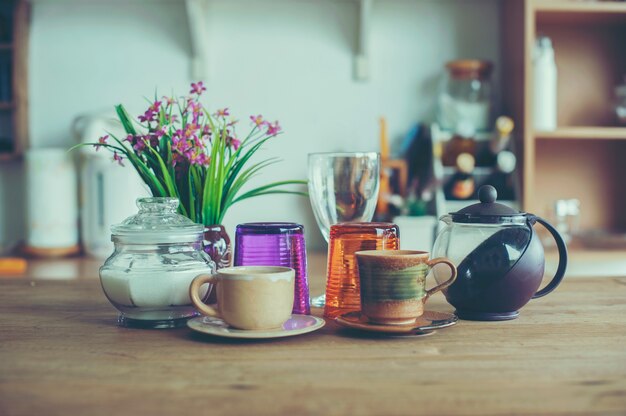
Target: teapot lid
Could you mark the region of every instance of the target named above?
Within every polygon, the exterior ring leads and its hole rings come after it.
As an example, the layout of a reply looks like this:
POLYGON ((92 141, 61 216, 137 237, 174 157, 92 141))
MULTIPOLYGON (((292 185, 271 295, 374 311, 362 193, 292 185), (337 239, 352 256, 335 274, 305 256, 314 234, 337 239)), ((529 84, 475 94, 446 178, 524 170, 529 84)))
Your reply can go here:
POLYGON ((526 219, 526 213, 518 211, 506 205, 502 204, 496 202, 497 198, 497 191, 492 185, 482 185, 478 191, 478 196, 481 203, 472 204, 456 212, 450 214, 453 222, 458 223, 485 223, 489 224, 512 223, 524 223, 526 219))
POLYGON ((113 240, 134 244, 150 244, 199 241, 202 237, 204 227, 177 213, 179 202, 178 198, 162 197, 137 198, 138 213, 125 219, 122 223, 111 226, 113 240))

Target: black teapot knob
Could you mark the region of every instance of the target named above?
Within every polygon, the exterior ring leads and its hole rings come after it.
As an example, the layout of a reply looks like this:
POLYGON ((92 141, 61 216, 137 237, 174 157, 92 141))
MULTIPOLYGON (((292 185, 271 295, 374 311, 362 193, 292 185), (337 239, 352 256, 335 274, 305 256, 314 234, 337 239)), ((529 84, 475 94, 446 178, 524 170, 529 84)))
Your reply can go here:
POLYGON ((478 196, 481 203, 494 203, 497 199, 497 192, 496 188, 490 185, 484 185, 479 188, 478 192, 478 196))

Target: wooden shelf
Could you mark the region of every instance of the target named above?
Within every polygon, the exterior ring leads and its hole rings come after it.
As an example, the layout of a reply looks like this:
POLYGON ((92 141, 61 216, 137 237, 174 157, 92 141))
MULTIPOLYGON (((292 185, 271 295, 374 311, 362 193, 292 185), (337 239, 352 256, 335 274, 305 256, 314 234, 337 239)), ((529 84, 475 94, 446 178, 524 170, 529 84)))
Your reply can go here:
POLYGON ((543 216, 552 216, 554 200, 576 198, 581 202, 580 231, 602 230, 613 231, 626 230, 626 195, 623 191, 623 179, 626 175, 626 127, 612 127, 615 119, 612 103, 614 90, 626 71, 624 43, 626 32, 626 3, 614 1, 537 0, 503 1, 503 44, 506 55, 503 64, 505 81, 511 88, 502 98, 521 129, 520 141, 523 149, 523 198, 524 210, 543 216), (532 118, 533 102, 533 48, 538 34, 550 37, 554 48, 557 71, 557 130, 549 132, 534 131, 532 118))
POLYGON ((554 2, 547 2, 535 3, 533 6, 536 16, 537 22, 541 24, 594 24, 601 23, 605 24, 626 22, 626 3, 614 1, 597 2, 552 1, 554 2))
POLYGON ((602 13, 610 13, 615 14, 626 13, 626 5, 624 2, 614 1, 570 1, 572 0, 562 1, 550 1, 536 2, 533 6, 534 9, 539 12, 551 12, 574 13, 591 13, 595 14, 602 13))
POLYGON ((567 140, 571 139, 590 140, 600 139, 607 140, 626 140, 626 127, 584 127, 560 127, 553 131, 541 132, 535 132, 534 134, 535 138, 544 140, 547 139, 562 139, 567 140))

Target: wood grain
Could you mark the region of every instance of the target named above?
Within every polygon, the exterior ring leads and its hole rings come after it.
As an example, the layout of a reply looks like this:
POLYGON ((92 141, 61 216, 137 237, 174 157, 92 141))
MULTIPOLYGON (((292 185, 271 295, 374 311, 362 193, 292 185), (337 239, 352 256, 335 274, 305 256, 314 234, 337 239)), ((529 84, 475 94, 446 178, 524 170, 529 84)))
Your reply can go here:
POLYGON ((626 127, 598 127, 590 126, 586 127, 560 127, 554 131, 546 132, 536 132, 534 136, 538 139, 547 140, 567 140, 571 139, 590 140, 626 140, 626 127))
POLYGON ((20 0, 16 2, 14 20, 14 45, 15 45, 13 57, 13 99, 15 106, 13 115, 14 131, 14 153, 21 154, 28 148, 29 142, 29 136, 28 117, 29 113, 28 90, 28 80, 29 66, 28 59, 30 14, 31 6, 29 2, 25 0, 20 0))
MULTIPOLYGON (((458 325, 425 338, 387 338, 343 330, 331 322, 319 332, 293 338, 261 342, 228 340, 197 335, 189 330, 135 330, 116 327, 116 312, 107 302, 94 275, 93 261, 88 268, 76 265, 83 273, 80 279, 68 281, 38 280, 35 275, 0 281, 0 415, 143 414, 281 414, 298 415, 317 414, 430 415, 437 414, 484 415, 507 414, 624 414, 626 410, 626 278, 566 279, 553 295, 530 302, 515 321, 492 323, 461 321, 458 325)), ((317 293, 322 285, 324 256, 309 256, 312 273, 312 293, 317 293)), ((439 294, 428 303, 435 310, 452 311, 439 294)))

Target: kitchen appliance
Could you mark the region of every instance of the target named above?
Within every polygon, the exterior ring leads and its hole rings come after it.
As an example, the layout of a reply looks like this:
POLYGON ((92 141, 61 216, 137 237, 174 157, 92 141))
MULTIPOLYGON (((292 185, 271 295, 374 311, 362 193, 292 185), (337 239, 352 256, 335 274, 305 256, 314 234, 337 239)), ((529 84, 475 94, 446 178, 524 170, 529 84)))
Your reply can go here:
MULTIPOLYGON (((109 231, 112 224, 121 222, 125 218, 135 212, 135 199, 150 194, 130 163, 126 163, 124 167, 112 162, 112 154, 105 149, 96 150, 90 146, 85 146, 80 149, 80 190, 81 238, 85 253, 91 256, 99 258, 107 258, 113 249, 109 231)), ((121 124, 114 118, 105 114, 82 115, 74 120, 73 127, 74 134, 84 143, 97 141, 98 137, 111 133, 120 139, 126 136, 121 124)))
MULTIPOLYGON (((532 214, 519 212, 505 205, 496 202, 497 192, 493 186, 485 185, 479 189, 478 195, 481 202, 441 217, 446 225, 437 237, 433 250, 433 257, 448 257, 457 267, 458 275, 456 280, 444 293, 449 303, 456 307, 456 312, 460 319, 489 321, 515 319, 519 314, 518 310, 530 300, 545 296, 554 290, 563 279, 567 264, 567 248, 558 231, 543 219, 532 214), (544 250, 539 237, 533 227, 535 223, 540 223, 551 233, 556 243, 559 255, 558 267, 555 275, 543 289, 537 291, 543 279, 545 262, 544 250)), ((441 283, 449 279, 449 274, 435 268, 434 272, 437 282, 441 283)))
POLYGON ((25 252, 36 257, 60 257, 75 254, 79 251, 77 189, 76 169, 72 155, 63 148, 38 148, 27 150, 26 155, 26 174, 27 226, 25 252))

